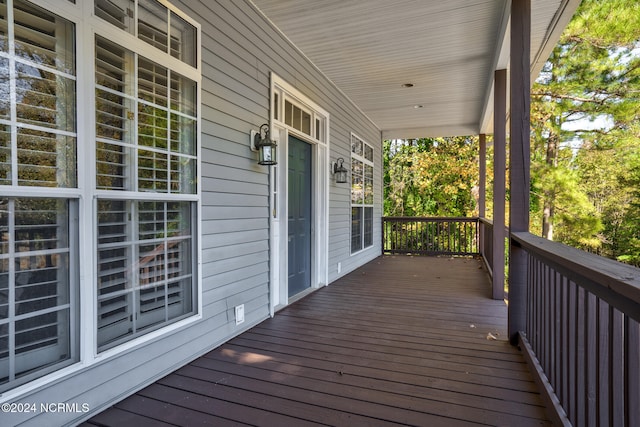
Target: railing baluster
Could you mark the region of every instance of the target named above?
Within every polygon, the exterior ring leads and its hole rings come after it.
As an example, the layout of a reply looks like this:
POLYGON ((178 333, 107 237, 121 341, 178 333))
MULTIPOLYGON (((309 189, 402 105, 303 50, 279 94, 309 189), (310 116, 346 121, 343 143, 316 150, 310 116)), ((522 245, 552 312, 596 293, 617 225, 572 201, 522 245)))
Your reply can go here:
POLYGON ((577 295, 576 302, 577 306, 576 329, 577 337, 576 374, 576 416, 574 425, 582 426, 586 424, 585 420, 586 412, 585 413, 587 395, 586 388, 586 344, 587 328, 585 311, 586 307, 586 297, 584 288, 577 286, 577 295))
POLYGON ((550 338, 551 343, 550 354, 550 361, 551 365, 550 370, 550 377, 558 390, 562 383, 558 380, 558 375, 560 362, 559 358, 560 352, 559 340, 560 336, 559 328, 560 318, 560 276, 554 269, 552 272, 552 288, 550 294, 551 314, 550 331, 552 335, 550 338))
POLYGON ((577 374, 578 368, 577 359, 578 355, 577 351, 578 319, 577 296, 577 286, 571 281, 566 278, 568 289, 568 302, 569 306, 568 313, 568 331, 569 335, 568 340, 568 369, 569 373, 568 380, 568 399, 567 407, 565 408, 570 420, 576 420, 577 414, 576 410, 577 404, 577 374))
POLYGON ((610 368, 609 387, 611 391, 609 396, 610 416, 607 424, 614 426, 623 425, 624 421, 624 330, 624 316, 620 311, 610 306, 610 326, 609 330, 610 342, 609 348, 610 356, 610 368))
POLYGON ((596 325, 597 317, 596 296, 589 292, 586 298, 586 311, 587 315, 586 324, 587 331, 586 350, 586 391, 587 395, 586 410, 586 426, 595 427, 597 420, 597 384, 598 354, 597 350, 598 346, 596 325))
POLYGON ((571 314, 571 308, 569 302, 569 288, 566 277, 561 278, 562 282, 561 289, 561 305, 562 309, 560 335, 561 360, 560 369, 560 386, 561 394, 558 396, 561 403, 565 408, 569 408, 570 400, 569 383, 570 385, 569 374, 570 345, 569 332, 570 328, 569 321, 571 314))
POLYGON ((625 365, 625 394, 626 398, 625 407, 625 426, 630 427, 640 425, 640 394, 640 359, 638 355, 640 354, 640 324, 628 316, 625 316, 625 345, 624 349, 625 365))
POLYGON ((609 425, 610 372, 609 367, 610 360, 609 347, 609 339, 612 332, 610 328, 613 324, 610 320, 609 305, 601 300, 597 300, 597 360, 598 364, 597 369, 597 419, 598 425, 609 425))

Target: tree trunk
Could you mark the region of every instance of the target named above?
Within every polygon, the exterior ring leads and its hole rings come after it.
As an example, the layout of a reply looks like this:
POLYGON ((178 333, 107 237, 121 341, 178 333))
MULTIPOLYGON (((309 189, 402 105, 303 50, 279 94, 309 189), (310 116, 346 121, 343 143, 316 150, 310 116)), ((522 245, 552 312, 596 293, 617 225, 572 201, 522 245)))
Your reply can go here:
POLYGON ((542 236, 548 240, 553 240, 553 207, 549 200, 546 197, 543 210, 543 225, 542 236))
MULTIPOLYGON (((543 237, 549 240, 553 240, 553 220, 554 212, 555 188, 544 188, 544 195, 543 217, 542 232, 542 237, 543 237)), ((546 163, 548 170, 552 170, 557 166, 558 146, 558 135, 552 132, 547 139, 546 163)))

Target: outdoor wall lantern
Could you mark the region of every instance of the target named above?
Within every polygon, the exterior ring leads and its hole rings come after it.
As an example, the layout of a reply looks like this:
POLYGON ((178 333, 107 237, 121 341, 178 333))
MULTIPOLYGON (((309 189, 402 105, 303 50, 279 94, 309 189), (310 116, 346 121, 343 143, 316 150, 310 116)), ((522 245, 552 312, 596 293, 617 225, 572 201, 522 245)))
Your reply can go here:
POLYGON ((333 175, 334 173, 336 183, 346 183, 347 181, 347 174, 348 172, 346 168, 344 167, 343 162, 344 164, 344 159, 339 157, 333 165, 333 175))
POLYGON ((275 141, 270 138, 269 124, 262 124, 259 131, 251 131, 251 147, 252 151, 257 151, 259 154, 258 164, 262 165, 277 165, 276 149, 277 145, 275 141))

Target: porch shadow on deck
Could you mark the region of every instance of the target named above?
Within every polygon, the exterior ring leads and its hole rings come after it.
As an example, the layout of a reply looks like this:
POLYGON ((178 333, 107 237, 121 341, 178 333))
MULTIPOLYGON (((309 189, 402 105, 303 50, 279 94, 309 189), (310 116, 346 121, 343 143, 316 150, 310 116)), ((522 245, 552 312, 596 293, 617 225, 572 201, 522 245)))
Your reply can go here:
POLYGON ((334 425, 393 425, 402 424, 432 426, 485 425, 526 426, 547 424, 544 408, 536 387, 520 352, 508 344, 506 334, 507 310, 504 302, 492 300, 489 280, 479 260, 469 258, 386 256, 376 259, 330 285, 295 303, 264 322, 89 420, 85 425, 111 426, 182 425, 254 425, 277 426, 334 425), (489 332, 498 340, 486 340, 489 332))

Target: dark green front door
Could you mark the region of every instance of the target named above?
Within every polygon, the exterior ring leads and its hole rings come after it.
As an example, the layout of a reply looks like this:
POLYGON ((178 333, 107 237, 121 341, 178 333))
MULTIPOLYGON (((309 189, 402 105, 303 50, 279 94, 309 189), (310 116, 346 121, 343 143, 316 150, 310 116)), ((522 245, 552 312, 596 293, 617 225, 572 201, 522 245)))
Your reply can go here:
POLYGON ((293 296, 305 290, 311 286, 311 223, 312 210, 311 195, 312 188, 311 161, 312 153, 310 145, 290 135, 288 151, 288 297, 293 296))

